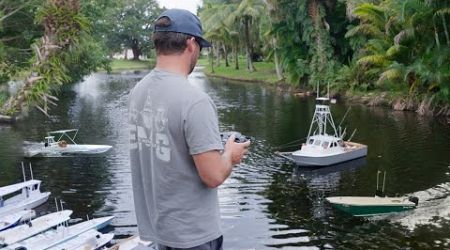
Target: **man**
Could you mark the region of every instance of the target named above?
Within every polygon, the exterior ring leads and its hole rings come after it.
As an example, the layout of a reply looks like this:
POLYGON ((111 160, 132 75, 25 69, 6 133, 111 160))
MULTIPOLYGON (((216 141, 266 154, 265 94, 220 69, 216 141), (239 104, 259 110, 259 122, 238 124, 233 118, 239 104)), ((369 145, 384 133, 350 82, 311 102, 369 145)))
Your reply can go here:
POLYGON ((158 243, 158 249, 222 249, 222 238, 218 200, 216 188, 224 182, 230 174, 234 165, 240 162, 250 143, 234 143, 234 136, 230 136, 224 147, 220 138, 216 108, 207 94, 189 84, 187 77, 193 70, 202 48, 211 46, 202 36, 202 29, 199 19, 187 10, 173 9, 164 12, 155 22, 153 38, 157 55, 156 67, 135 86, 130 95, 130 122, 131 142, 130 153, 134 199, 140 239, 158 243))

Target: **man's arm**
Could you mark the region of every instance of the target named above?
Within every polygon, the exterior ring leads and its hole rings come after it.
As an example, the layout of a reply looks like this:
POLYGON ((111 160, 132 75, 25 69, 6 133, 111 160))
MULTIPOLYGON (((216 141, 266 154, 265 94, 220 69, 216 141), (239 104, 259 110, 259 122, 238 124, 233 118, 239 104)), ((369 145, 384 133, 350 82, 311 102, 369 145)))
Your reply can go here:
POLYGON ((250 140, 244 143, 238 143, 234 142, 235 137, 233 134, 227 141, 225 148, 222 154, 217 150, 208 151, 203 153, 192 155, 198 172, 201 179, 207 186, 211 188, 215 188, 222 184, 226 180, 230 174, 234 165, 238 164, 241 160, 244 155, 248 150, 247 149, 250 144, 250 140))

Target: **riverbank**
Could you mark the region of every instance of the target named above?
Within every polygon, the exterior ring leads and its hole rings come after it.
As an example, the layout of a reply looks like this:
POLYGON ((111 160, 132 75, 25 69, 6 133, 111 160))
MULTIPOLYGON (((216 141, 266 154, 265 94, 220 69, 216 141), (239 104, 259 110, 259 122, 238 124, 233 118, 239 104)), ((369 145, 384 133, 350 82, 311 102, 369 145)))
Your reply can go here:
POLYGON ((228 67, 226 67, 225 62, 221 61, 219 65, 216 65, 212 68, 208 58, 202 58, 198 60, 198 65, 204 67, 204 72, 207 76, 239 81, 248 82, 253 82, 266 84, 270 85, 274 85, 281 84, 282 81, 277 79, 275 70, 273 62, 254 62, 254 66, 256 71, 250 73, 247 69, 245 58, 240 58, 239 65, 239 69, 236 71, 234 62, 230 61, 228 67))
MULTIPOLYGON (((416 112, 420 115, 429 115, 450 117, 450 106, 442 104, 436 103, 434 99, 429 97, 417 97, 413 98, 408 96, 408 93, 380 91, 376 90, 369 92, 346 90, 334 94, 336 97, 345 99, 345 101, 363 104, 369 106, 383 106, 398 111, 411 111, 416 112)), ((226 67, 224 61, 218 66, 214 66, 213 72, 210 63, 205 57, 199 60, 198 64, 204 67, 204 72, 207 76, 244 82, 254 82, 274 86, 280 91, 290 92, 297 96, 306 96, 315 90, 302 90, 297 87, 287 84, 282 80, 277 80, 274 63, 268 62, 254 62, 256 72, 247 72, 245 59, 241 59, 239 63, 239 70, 234 70, 234 63, 230 62, 230 66, 226 67)))
POLYGON ((117 59, 115 59, 111 61, 111 71, 113 72, 117 72, 131 70, 145 70, 153 68, 155 64, 155 60, 154 59, 146 60, 141 60, 137 61, 133 60, 117 59))

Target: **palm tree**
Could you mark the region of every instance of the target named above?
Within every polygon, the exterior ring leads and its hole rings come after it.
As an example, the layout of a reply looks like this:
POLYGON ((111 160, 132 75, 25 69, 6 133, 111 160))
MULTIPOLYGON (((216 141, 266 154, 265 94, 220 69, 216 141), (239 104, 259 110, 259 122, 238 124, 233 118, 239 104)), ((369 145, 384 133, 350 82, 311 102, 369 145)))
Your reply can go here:
POLYGON ((243 27, 244 39, 246 53, 247 63, 247 69, 251 72, 256 70, 253 64, 252 60, 253 42, 251 29, 256 27, 259 19, 265 12, 266 14, 264 0, 244 0, 239 3, 236 9, 229 17, 227 22, 229 26, 237 21, 241 23, 243 27))
POLYGON ((275 66, 275 70, 277 75, 277 79, 280 80, 284 79, 283 75, 280 58, 278 46, 278 41, 279 39, 277 34, 274 30, 272 19, 273 20, 279 21, 282 17, 278 14, 282 14, 278 12, 277 11, 277 4, 278 4, 277 0, 266 0, 267 10, 268 14, 267 17, 269 24, 269 30, 264 34, 268 37, 273 53, 274 60, 275 66))
MULTIPOLYGON (((231 13, 235 10, 237 4, 216 4, 206 3, 203 8, 200 12, 199 15, 202 20, 203 26, 205 33, 205 37, 213 42, 213 47, 211 51, 213 56, 215 49, 216 53, 217 65, 218 65, 220 58, 220 49, 222 48, 224 51, 226 63, 228 67, 227 54, 227 47, 231 47, 234 48, 239 43, 235 41, 236 38, 234 34, 237 33, 232 30, 232 26, 227 24, 226 20, 231 13)), ((213 65, 211 64, 211 71, 214 72, 213 65)), ((211 63, 213 62, 211 57, 211 63)))

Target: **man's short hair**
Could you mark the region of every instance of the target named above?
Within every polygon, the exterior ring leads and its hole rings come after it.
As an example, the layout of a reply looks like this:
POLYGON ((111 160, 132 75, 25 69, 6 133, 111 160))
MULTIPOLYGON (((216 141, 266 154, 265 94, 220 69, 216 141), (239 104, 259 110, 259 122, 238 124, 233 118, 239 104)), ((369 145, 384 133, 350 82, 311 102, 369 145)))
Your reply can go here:
MULTIPOLYGON (((153 35, 153 40, 155 47, 157 55, 164 55, 181 54, 185 50, 187 46, 186 41, 192 37, 192 36, 183 33, 173 32, 154 32, 153 35)), ((166 17, 161 17, 154 23, 155 27, 166 27, 171 25, 171 20, 166 17)))

